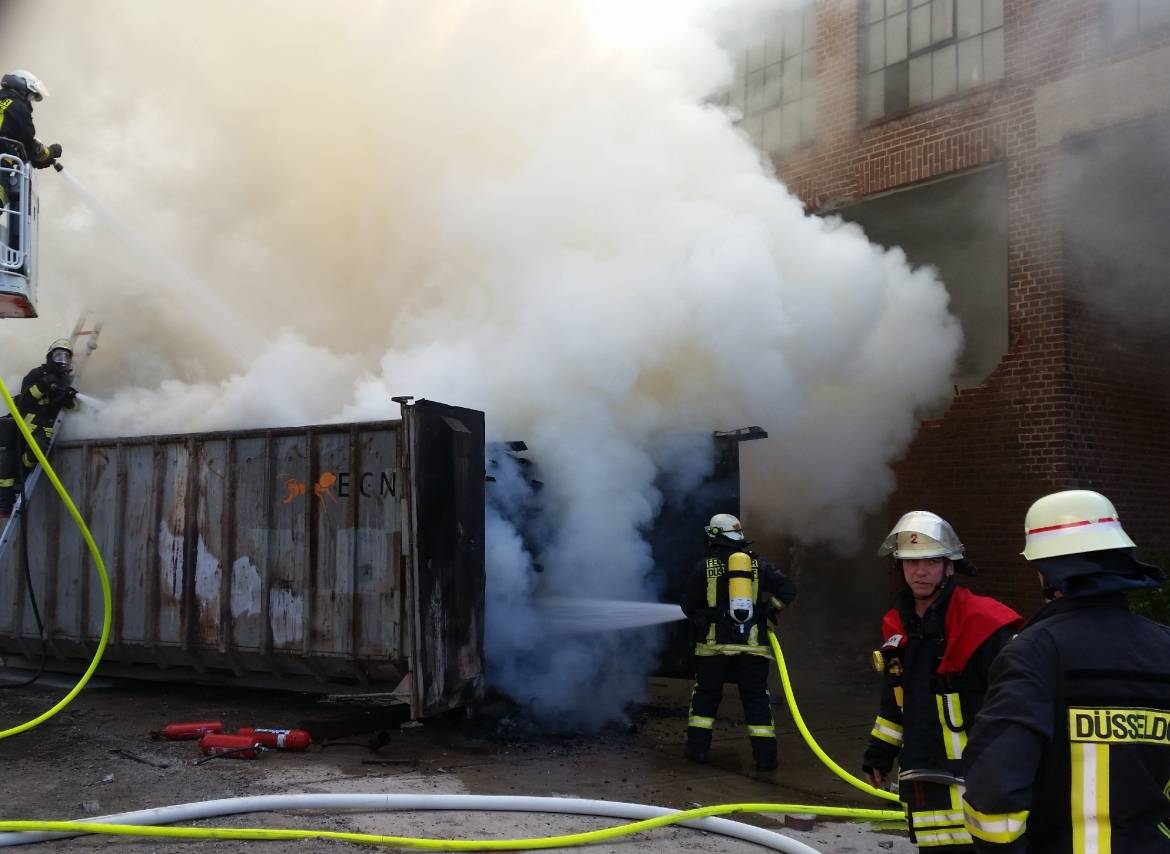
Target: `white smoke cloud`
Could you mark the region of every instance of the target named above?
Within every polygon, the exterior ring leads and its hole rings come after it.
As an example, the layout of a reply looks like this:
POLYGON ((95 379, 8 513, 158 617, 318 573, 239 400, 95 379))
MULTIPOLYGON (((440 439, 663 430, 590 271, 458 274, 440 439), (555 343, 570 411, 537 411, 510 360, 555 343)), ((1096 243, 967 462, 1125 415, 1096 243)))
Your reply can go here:
MULTIPOLYGON (((704 100, 731 79, 730 61, 703 25, 715 2, 485 0, 355 1, 336 8, 286 0, 186 4, 31 2, 0 37, 5 56, 43 76, 55 93, 36 113, 42 139, 62 142, 69 171, 133 223, 155 252, 136 251, 51 173, 43 182, 42 318, 6 335, 3 371, 16 379, 83 304, 104 319, 103 345, 85 387, 109 405, 72 423, 69 430, 104 435, 395 417, 391 395, 412 394, 484 409, 491 437, 527 440, 543 470, 543 587, 563 593, 636 599, 653 596, 649 550, 642 538, 663 501, 653 482, 662 471, 693 481, 695 460, 664 453, 666 437, 758 423, 771 433, 768 479, 776 486, 774 524, 807 539, 841 536, 893 486, 888 463, 908 445, 921 411, 946 393, 961 338, 942 286, 929 270, 910 270, 901 253, 870 245, 856 228, 806 215, 727 117, 704 100)), ((533 705, 550 718, 597 724, 638 692, 652 650, 617 656, 613 642, 557 643, 527 671, 533 705)), ((531 582, 517 543, 493 522, 488 593, 523 598, 531 582)), ((488 625, 496 655, 530 639, 508 639, 488 625)))

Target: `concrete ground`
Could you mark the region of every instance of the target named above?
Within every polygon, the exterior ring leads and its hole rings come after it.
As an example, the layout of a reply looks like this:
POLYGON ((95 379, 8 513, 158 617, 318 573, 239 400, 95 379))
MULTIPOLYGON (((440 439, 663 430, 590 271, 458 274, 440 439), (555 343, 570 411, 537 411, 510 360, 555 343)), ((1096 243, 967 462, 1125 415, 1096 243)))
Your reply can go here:
MULTIPOLYGON (((387 744, 373 753, 363 737, 337 740, 303 754, 267 753, 255 761, 219 759, 194 767, 195 743, 151 741, 146 732, 173 721, 219 719, 231 726, 288 726, 324 710, 314 696, 107 680, 86 690, 60 715, 33 731, 0 742, 0 782, 4 819, 74 818, 214 798, 287 792, 377 792, 578 796, 676 807, 735 802, 769 802, 886 807, 834 778, 806 749, 783 706, 776 707, 781 770, 764 776, 754 773, 734 687, 729 687, 709 766, 697 766, 681 758, 690 685, 682 680, 651 679, 648 702, 635 711, 631 727, 594 736, 542 733, 515 715, 458 716, 393 730, 387 744)), ((425 813, 329 815, 300 813, 254 815, 201 823, 205 826, 296 827, 452 838, 510 838, 575 832, 612 825, 614 820, 546 815, 425 813)), ((798 671, 792 675, 804 715, 825 749, 846 768, 855 769, 871 724, 876 687, 872 674, 798 671)), ((913 852, 904 832, 851 823, 822 822, 811 832, 785 830, 776 815, 739 818, 789 834, 823 852, 913 852)), ((673 851, 752 852, 760 847, 678 827, 588 848, 593 852, 673 851)), ((0 691, 0 729, 32 717, 58 701, 72 681, 56 675, 30 688, 0 691)), ((174 841, 92 838, 42 843, 45 851, 108 849, 131 852, 174 851, 174 841)), ((191 843, 190 851, 240 852, 255 849, 337 852, 343 848, 336 842, 261 843, 214 841, 191 843)))

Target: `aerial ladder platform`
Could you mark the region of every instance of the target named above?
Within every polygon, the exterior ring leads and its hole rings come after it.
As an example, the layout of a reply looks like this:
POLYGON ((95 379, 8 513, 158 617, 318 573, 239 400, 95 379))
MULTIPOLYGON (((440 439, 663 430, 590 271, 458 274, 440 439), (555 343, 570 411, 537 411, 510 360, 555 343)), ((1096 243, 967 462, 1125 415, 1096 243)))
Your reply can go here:
POLYGON ((26 158, 23 146, 11 139, 0 137, 0 184, 4 190, 4 203, 0 210, 0 318, 33 318, 37 317, 36 302, 37 245, 39 206, 32 166, 26 158))

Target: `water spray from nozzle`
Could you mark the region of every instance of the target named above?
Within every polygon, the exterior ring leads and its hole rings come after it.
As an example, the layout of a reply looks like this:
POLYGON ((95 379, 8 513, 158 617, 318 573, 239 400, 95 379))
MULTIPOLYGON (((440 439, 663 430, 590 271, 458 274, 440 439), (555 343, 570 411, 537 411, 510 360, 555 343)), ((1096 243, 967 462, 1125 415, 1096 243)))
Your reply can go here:
POLYGON ((88 407, 92 407, 95 411, 100 411, 104 409, 108 406, 107 402, 87 394, 82 393, 78 393, 76 399, 81 403, 88 407))
POLYGON ((189 319, 200 324, 208 337, 217 344, 220 351, 242 366, 251 354, 241 351, 248 342, 263 342, 263 338, 211 288, 175 258, 146 236, 144 229, 126 220, 98 195, 58 162, 53 165, 89 208, 112 226, 128 247, 132 248, 155 275, 154 279, 184 310, 184 323, 189 319))
POLYGON ((681 607, 675 604, 654 602, 590 599, 578 599, 570 597, 542 597, 534 601, 534 609, 543 622, 547 631, 552 634, 581 634, 651 626, 686 619, 681 607))

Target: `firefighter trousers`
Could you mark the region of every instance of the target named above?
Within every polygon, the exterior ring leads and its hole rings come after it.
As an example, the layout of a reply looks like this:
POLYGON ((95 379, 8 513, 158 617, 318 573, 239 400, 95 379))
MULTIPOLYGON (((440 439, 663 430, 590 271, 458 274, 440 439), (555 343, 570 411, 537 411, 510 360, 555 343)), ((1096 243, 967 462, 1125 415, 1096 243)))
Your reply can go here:
POLYGON ((950 854, 974 854, 975 850, 971 837, 965 826, 962 805, 962 786, 920 781, 905 781, 900 784, 899 791, 907 812, 907 819, 912 841, 918 846, 921 852, 946 852, 950 854))
POLYGON ((11 416, 0 417, 0 514, 9 512, 15 500, 19 474, 19 432, 11 416))
POLYGON ((695 656, 696 677, 692 694, 688 723, 688 755, 697 759, 705 759, 711 743, 712 732, 722 698, 724 682, 734 681, 738 687, 745 721, 757 769, 770 770, 776 767, 777 755, 774 724, 767 682, 772 663, 771 658, 750 654, 695 656))
MULTIPOLYGON (((8 514, 13 506, 25 472, 31 471, 36 466, 36 459, 25 443, 13 418, 9 415, 0 417, 0 514, 8 514)), ((42 450, 47 449, 52 436, 53 427, 45 428, 38 424, 35 418, 29 418, 29 428, 42 450)))

